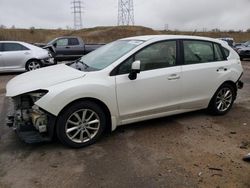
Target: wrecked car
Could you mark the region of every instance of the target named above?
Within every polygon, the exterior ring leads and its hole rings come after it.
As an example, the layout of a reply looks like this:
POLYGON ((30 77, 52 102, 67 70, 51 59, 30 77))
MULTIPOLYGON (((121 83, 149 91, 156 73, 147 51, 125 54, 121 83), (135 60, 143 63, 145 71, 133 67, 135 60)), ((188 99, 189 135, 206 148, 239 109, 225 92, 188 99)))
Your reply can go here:
POLYGON ((237 53, 223 41, 204 37, 169 35, 159 35, 155 36, 143 36, 121 39, 106 45, 88 54, 75 62, 48 67, 23 74, 14 78, 8 83, 6 96, 11 98, 14 104, 14 113, 8 116, 8 125, 13 128, 25 142, 31 143, 51 140, 56 135, 64 145, 77 148, 86 146, 96 142, 106 129, 112 131, 118 126, 151 119, 203 109, 207 109, 211 113, 217 115, 223 115, 230 111, 237 96, 237 91, 242 88, 243 84, 240 80, 243 73, 240 59, 237 53))

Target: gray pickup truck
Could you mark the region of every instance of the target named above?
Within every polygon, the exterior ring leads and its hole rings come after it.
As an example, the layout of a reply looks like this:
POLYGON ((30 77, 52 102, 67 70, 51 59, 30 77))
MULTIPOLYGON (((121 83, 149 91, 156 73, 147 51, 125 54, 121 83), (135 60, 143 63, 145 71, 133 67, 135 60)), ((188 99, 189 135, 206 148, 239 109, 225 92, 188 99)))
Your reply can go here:
POLYGON ((56 38, 51 41, 47 44, 36 43, 35 45, 36 45, 45 49, 48 49, 51 53, 56 61, 66 61, 75 60, 100 47, 104 45, 105 44, 85 44, 83 40, 79 37, 71 36, 64 36, 66 37, 62 37, 56 38))

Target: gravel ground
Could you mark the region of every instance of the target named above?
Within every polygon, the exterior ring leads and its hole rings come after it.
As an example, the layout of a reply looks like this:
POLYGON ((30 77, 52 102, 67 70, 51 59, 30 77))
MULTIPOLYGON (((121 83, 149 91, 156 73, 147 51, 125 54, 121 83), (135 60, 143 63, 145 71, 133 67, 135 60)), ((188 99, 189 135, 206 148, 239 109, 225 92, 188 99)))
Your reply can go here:
POLYGON ((27 188, 32 187, 109 187, 175 187, 231 187, 250 188, 250 163, 242 161, 242 157, 250 151, 250 62, 242 62, 245 70, 243 79, 245 83, 244 89, 239 91, 238 99, 229 114, 221 117, 215 117, 208 115, 203 111, 195 112, 132 124, 118 128, 115 132, 105 136, 97 144, 79 150, 66 148, 56 141, 50 143, 35 145, 27 145, 20 141, 11 129, 5 126, 5 117, 8 110, 8 101, 5 97, 5 86, 7 81, 16 75, 0 74, 0 184, 0 188, 11 187, 18 188, 23 187, 27 188))

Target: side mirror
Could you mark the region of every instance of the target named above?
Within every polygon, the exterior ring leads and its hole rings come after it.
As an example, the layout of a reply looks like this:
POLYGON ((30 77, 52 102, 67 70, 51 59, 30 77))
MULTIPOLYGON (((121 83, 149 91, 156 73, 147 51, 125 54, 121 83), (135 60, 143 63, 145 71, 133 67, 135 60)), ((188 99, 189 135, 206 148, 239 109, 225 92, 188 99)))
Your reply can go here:
POLYGON ((57 46, 57 43, 56 41, 53 45, 56 49, 57 46))
POLYGON ((140 69, 141 65, 141 62, 137 60, 138 61, 136 61, 132 63, 130 72, 129 76, 128 76, 130 80, 135 80, 137 78, 137 74, 140 73, 141 67, 140 69))

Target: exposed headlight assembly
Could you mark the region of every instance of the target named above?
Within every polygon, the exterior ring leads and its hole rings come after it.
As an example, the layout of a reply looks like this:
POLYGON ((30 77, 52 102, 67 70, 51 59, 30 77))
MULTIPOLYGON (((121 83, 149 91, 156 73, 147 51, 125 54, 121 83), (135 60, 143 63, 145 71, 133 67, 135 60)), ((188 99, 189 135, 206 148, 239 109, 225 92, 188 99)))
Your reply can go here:
POLYGON ((33 102, 34 103, 40 99, 41 98, 48 93, 48 90, 39 90, 26 94, 30 96, 33 102))

